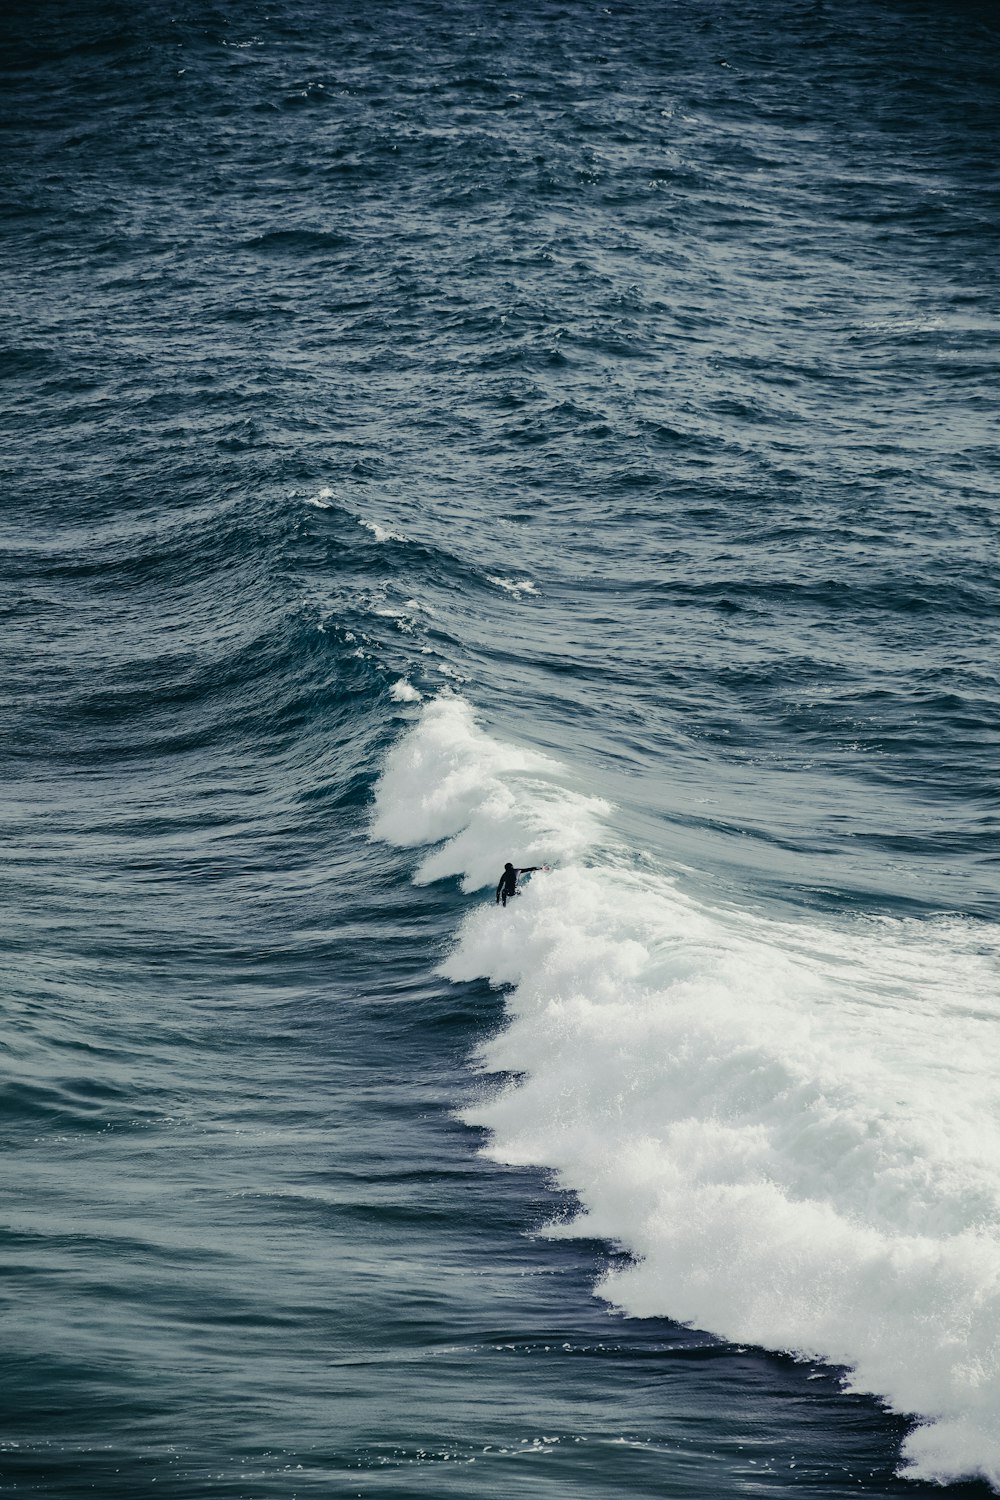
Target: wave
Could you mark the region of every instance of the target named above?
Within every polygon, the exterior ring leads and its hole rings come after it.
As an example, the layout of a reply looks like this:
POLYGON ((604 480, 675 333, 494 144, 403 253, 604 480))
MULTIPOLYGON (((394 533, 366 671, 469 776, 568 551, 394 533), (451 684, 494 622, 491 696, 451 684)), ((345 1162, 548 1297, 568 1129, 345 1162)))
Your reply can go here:
POLYGON ((487 1154, 501 1162, 551 1167, 579 1199, 579 1213, 545 1233, 604 1238, 631 1251, 630 1262, 605 1274, 596 1291, 632 1316, 665 1316, 735 1340, 844 1366, 846 1386, 917 1420, 903 1443, 901 1471, 938 1483, 977 1475, 1000 1491, 1000 1130, 994 1067, 999 1008, 995 929, 954 921, 787 922, 746 911, 712 909, 686 896, 662 864, 614 839, 608 804, 579 792, 559 762, 487 735, 461 697, 432 699, 388 757, 376 793, 372 836, 405 847, 433 845, 415 873, 419 883, 456 875, 467 892, 494 884, 504 861, 560 866, 532 878, 513 908, 485 904, 468 911, 440 971, 455 982, 482 977, 508 989, 506 1029, 483 1043, 478 1066, 509 1081, 484 1087, 462 1118, 491 1132, 487 1154))
POLYGON ((353 242, 351 236, 338 232, 304 227, 268 231, 243 242, 243 247, 263 255, 306 256, 327 252, 339 252, 352 246, 353 242))

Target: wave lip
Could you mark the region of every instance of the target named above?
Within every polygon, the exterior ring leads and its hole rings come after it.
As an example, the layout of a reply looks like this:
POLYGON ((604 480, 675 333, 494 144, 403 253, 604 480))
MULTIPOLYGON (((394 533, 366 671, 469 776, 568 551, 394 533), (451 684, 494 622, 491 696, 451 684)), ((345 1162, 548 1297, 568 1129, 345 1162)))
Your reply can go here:
POLYGON ((548 1234, 600 1236, 630 1249, 636 1260, 604 1277, 597 1292, 633 1316, 666 1316, 736 1340, 847 1366, 847 1384, 918 1420, 902 1446, 902 1473, 938 1483, 979 1476, 1000 1492, 1000 1137, 992 1057, 1000 1014, 995 965, 982 940, 956 923, 879 922, 850 927, 767 922, 751 914, 713 912, 686 898, 664 873, 642 870, 604 832, 601 804, 572 790, 558 762, 485 736, 461 699, 435 699, 390 755, 378 792, 374 834, 401 845, 444 844, 421 862, 419 882, 457 874, 468 891, 493 882, 504 860, 560 863, 559 870, 534 879, 514 909, 479 906, 467 915, 441 971, 456 982, 482 976, 510 988, 507 1029, 483 1045, 482 1070, 516 1075, 517 1082, 484 1093, 463 1118, 492 1132, 488 1154, 506 1163, 552 1167, 580 1199, 580 1214, 548 1234))
POLYGON ((576 859, 593 844, 599 833, 599 818, 609 809, 601 799, 582 796, 560 784, 561 766, 551 758, 492 739, 477 728, 471 709, 459 695, 445 694, 427 703, 416 726, 390 753, 377 789, 372 836, 398 846, 441 845, 420 864, 414 880, 423 885, 448 876, 459 876, 465 892, 495 884, 507 859, 521 866, 576 859))

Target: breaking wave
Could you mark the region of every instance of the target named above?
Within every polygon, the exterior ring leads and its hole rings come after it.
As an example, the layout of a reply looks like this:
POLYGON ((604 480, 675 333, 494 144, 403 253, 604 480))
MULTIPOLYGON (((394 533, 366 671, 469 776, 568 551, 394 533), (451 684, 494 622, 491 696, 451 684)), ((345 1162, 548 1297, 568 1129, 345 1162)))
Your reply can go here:
POLYGON ((494 884, 504 861, 558 866, 531 879, 521 899, 503 911, 490 901, 467 912, 441 970, 455 982, 483 976, 508 989, 506 1029, 483 1043, 478 1066, 516 1079, 484 1087, 462 1117, 490 1131, 489 1155, 506 1163, 550 1167, 580 1201, 576 1217, 549 1225, 549 1236, 598 1236, 628 1249, 633 1259, 598 1283, 599 1295, 632 1316, 666 1316, 728 1338, 846 1366, 845 1384, 917 1419, 903 1446, 904 1473, 937 1482, 978 1475, 1000 1489, 1000 1164, 995 1057, 999 1010, 995 929, 954 920, 776 920, 751 910, 712 909, 686 895, 663 858, 631 850, 613 834, 613 808, 577 790, 559 762, 488 736, 460 697, 431 700, 387 760, 376 794, 373 836, 399 846, 430 846, 414 876, 421 883, 456 875, 467 893, 494 884))

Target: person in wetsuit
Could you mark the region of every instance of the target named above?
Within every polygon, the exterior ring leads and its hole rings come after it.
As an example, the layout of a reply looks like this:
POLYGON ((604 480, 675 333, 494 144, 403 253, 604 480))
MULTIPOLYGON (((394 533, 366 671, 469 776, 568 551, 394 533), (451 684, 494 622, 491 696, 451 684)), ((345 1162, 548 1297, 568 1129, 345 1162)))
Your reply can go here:
POLYGON ((496 903, 506 906, 507 900, 517 894, 517 884, 518 876, 522 873, 531 873, 543 867, 529 867, 515 868, 511 863, 507 862, 497 887, 496 894, 496 903))

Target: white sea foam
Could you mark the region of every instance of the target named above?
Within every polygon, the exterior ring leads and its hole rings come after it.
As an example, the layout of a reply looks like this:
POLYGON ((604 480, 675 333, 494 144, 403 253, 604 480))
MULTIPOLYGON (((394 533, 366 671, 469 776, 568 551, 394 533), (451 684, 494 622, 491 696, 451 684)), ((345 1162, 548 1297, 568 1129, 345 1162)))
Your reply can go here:
POLYGON ((412 686, 404 677, 393 683, 390 689, 390 696, 397 702, 416 702, 421 701, 422 695, 419 690, 412 686))
POLYGON ((391 541, 406 541, 405 535, 368 518, 358 517, 358 523, 372 534, 379 544, 391 541))
POLYGON ((487 575, 487 581, 518 598, 527 595, 537 595, 538 591, 534 583, 528 579, 517 580, 504 578, 499 576, 487 575))
POLYGON ((1000 1024, 995 933, 942 922, 786 923, 699 907, 662 872, 640 871, 604 831, 601 802, 574 792, 558 762, 483 734, 461 698, 433 700, 389 757, 378 791, 374 835, 400 845, 437 844, 416 873, 420 883, 458 874, 466 891, 493 884, 503 863, 559 863, 504 911, 486 903, 467 916, 442 971, 456 981, 481 976, 510 986, 508 1028, 482 1048, 483 1070, 514 1072, 518 1083, 484 1092, 464 1117, 491 1130, 490 1154, 506 1162, 551 1166, 581 1200, 578 1218, 550 1226, 549 1234, 603 1236, 632 1250, 636 1263, 607 1275, 598 1291, 633 1316, 665 1315, 732 1338, 850 1366, 849 1385, 919 1419, 904 1444, 903 1472, 938 1482, 979 1475, 1000 1491, 1000 1100, 996 1064, 1000 1024))
POLYGON ((435 843, 441 846, 423 860, 415 877, 419 884, 458 874, 466 891, 492 883, 508 857, 520 865, 574 860, 595 842, 607 804, 571 791, 563 784, 558 763, 548 757, 494 740, 477 728, 468 705, 456 694, 444 694, 426 705, 416 726, 389 755, 377 792, 373 836, 404 847, 435 843))
POLYGON ((333 490, 329 487, 324 487, 313 496, 307 498, 305 503, 311 506, 322 509, 331 509, 334 503, 333 490))

